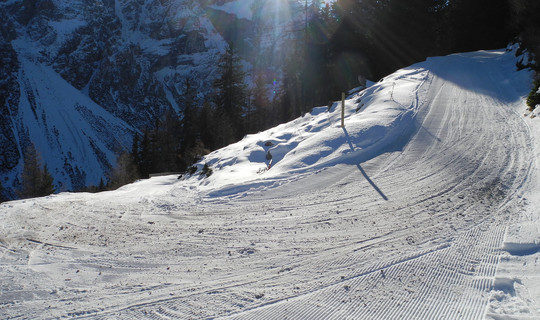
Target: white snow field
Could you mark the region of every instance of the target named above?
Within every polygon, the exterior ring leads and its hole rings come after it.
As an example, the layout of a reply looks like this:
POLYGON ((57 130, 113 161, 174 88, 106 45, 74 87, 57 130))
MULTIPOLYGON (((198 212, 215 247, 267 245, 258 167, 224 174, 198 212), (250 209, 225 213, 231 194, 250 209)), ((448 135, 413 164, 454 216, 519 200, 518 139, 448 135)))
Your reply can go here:
POLYGON ((524 97, 529 91, 531 75, 528 71, 515 72, 515 53, 499 50, 440 56, 401 70, 347 99, 345 129, 340 127, 340 104, 317 109, 301 118, 253 136, 210 154, 198 166, 208 163, 214 171, 210 178, 166 176, 143 180, 114 191, 95 194, 63 194, 0 204, 0 319, 88 318, 93 319, 540 319, 540 181, 538 172, 540 120, 525 113, 524 97), (266 151, 273 154, 273 168, 264 172, 266 151))

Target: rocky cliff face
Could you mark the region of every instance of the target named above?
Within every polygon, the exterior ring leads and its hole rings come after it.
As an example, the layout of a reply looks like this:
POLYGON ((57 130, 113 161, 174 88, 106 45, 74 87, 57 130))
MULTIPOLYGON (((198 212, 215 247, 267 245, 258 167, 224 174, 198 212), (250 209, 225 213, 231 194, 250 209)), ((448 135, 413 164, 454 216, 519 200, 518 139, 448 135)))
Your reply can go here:
POLYGON ((182 111, 181 98, 183 80, 189 76, 198 89, 200 99, 208 93, 215 75, 216 62, 230 40, 238 44, 248 64, 254 61, 255 39, 260 43, 261 36, 255 30, 263 30, 274 39, 266 38, 266 48, 271 51, 275 49, 277 32, 268 28, 269 17, 261 13, 265 1, 185 0, 9 0, 0 2, 0 106, 2 113, 0 120, 0 180, 12 198, 23 166, 22 154, 29 144, 34 143, 55 179, 57 190, 73 190, 89 185, 96 185, 115 163, 116 155, 130 146, 133 135, 137 130, 147 126, 166 109, 173 108, 179 115, 182 111), (242 5, 242 14, 233 12, 242 5))

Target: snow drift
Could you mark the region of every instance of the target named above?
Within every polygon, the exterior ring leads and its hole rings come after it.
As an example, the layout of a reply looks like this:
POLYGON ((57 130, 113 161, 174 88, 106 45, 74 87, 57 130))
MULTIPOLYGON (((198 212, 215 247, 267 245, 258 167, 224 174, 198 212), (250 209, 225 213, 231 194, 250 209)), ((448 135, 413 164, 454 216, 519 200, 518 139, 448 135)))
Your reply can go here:
POLYGON ((236 193, 241 189, 248 189, 266 183, 265 181, 282 179, 293 176, 297 178, 315 171, 341 163, 351 164, 364 162, 384 152, 401 150, 408 138, 417 128, 415 118, 418 108, 417 92, 429 73, 419 64, 401 70, 389 76, 381 82, 348 97, 345 102, 345 127, 341 128, 341 102, 336 102, 328 107, 319 107, 293 121, 257 134, 247 136, 241 141, 209 154, 198 165, 199 169, 206 163, 214 168, 213 175, 201 182, 201 190, 212 190, 213 196, 231 192, 236 193), (269 151, 272 155, 272 168, 265 172, 267 164, 266 155, 269 151))

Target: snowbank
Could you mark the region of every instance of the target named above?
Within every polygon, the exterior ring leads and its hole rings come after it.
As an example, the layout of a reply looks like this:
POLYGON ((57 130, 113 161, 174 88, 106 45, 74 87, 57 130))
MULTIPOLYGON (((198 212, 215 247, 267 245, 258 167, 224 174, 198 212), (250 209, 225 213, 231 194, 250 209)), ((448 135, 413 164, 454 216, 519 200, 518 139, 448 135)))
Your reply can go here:
POLYGON ((213 174, 207 179, 201 180, 198 173, 190 180, 198 180, 200 189, 207 191, 212 190, 212 194, 217 196, 251 188, 258 188, 279 179, 296 179, 300 176, 308 175, 323 168, 341 163, 358 163, 366 161, 384 152, 399 150, 407 142, 407 137, 416 130, 415 115, 418 109, 417 91, 427 77, 428 71, 420 66, 413 66, 394 73, 383 81, 348 97, 345 102, 345 128, 341 128, 341 102, 335 102, 330 108, 320 107, 291 122, 254 135, 248 135, 241 141, 214 152, 205 157, 198 164, 199 169, 207 162, 213 169, 213 174), (266 155, 268 151, 273 155, 271 170, 266 170, 267 164, 266 155))

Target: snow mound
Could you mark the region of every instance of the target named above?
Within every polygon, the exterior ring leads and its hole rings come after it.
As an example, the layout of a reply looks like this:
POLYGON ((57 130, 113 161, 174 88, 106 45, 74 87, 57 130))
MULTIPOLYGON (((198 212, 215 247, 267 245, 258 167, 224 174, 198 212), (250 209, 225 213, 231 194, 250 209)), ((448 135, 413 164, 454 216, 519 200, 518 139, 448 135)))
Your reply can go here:
POLYGON ((384 152, 399 150, 416 128, 415 117, 418 109, 417 90, 427 77, 427 71, 419 64, 400 70, 366 89, 350 96, 345 101, 345 127, 341 128, 341 102, 335 102, 329 107, 319 107, 297 119, 260 133, 249 135, 239 142, 209 154, 196 165, 201 169, 205 163, 213 168, 213 173, 208 179, 201 179, 198 173, 190 179, 197 180, 202 190, 209 191, 215 196, 228 195, 254 188, 267 187, 274 181, 303 176, 340 163, 356 164, 369 160, 384 152), (268 170, 266 156, 269 151, 272 156, 272 167, 268 170))

